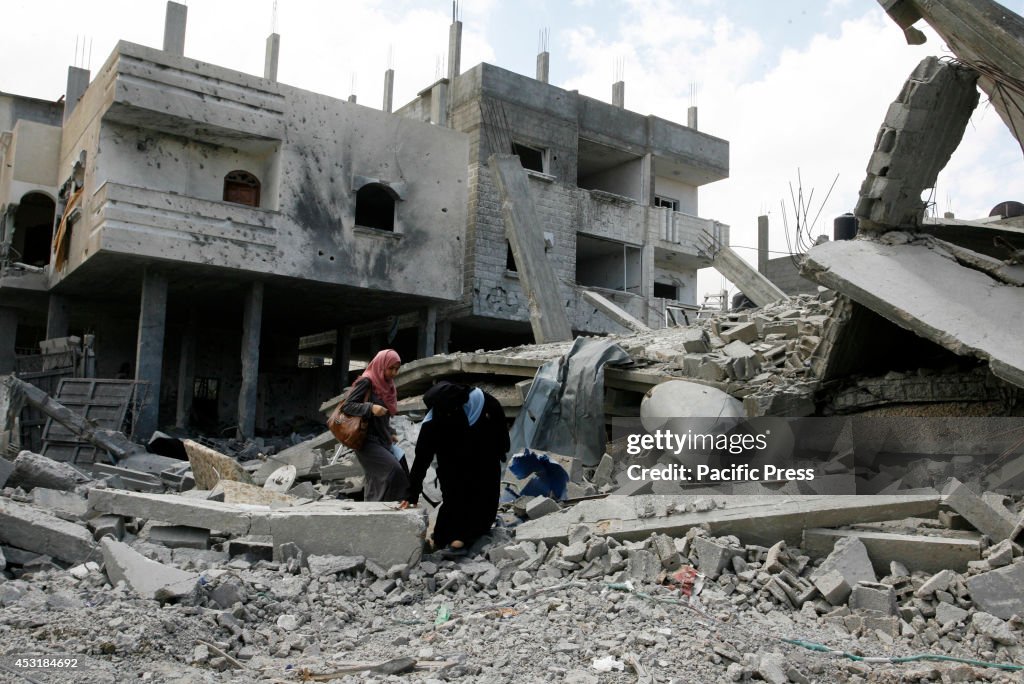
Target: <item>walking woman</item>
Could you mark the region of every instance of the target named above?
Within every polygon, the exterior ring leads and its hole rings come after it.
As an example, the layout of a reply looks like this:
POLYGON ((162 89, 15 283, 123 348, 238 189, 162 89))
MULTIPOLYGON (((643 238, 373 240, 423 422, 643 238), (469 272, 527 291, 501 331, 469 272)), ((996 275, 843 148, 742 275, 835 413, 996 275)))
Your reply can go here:
POLYGON ((435 385, 423 395, 424 404, 430 409, 422 424, 416 446, 416 456, 411 470, 409 493, 401 508, 417 503, 426 471, 436 455, 437 473, 442 495, 442 503, 436 518, 433 534, 434 548, 461 549, 489 531, 494 522, 499 502, 501 466, 511 445, 504 414, 499 401, 479 388, 443 381, 435 385))
POLYGON ((394 380, 402 361, 394 349, 384 349, 377 353, 364 372, 353 385, 341 410, 348 415, 367 417, 369 422, 366 440, 362 449, 356 451, 357 458, 364 471, 364 501, 399 501, 405 498, 409 483, 407 472, 392 450, 392 444, 398 439, 390 426, 390 416, 397 414, 397 391, 394 380))

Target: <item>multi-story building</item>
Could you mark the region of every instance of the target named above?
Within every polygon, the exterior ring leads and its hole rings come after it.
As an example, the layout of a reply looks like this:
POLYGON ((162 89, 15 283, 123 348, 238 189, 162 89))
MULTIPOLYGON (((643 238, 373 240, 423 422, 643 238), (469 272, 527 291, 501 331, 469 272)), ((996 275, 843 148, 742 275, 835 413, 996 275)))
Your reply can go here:
POLYGON ((138 437, 162 426, 236 426, 243 435, 287 426, 295 416, 315 418, 319 403, 342 387, 351 358, 366 357, 387 344, 409 357, 529 339, 526 303, 506 242, 499 198, 486 160, 493 152, 516 152, 530 174, 530 188, 573 329, 582 333, 615 332, 620 326, 580 298, 581 288, 596 288, 640 320, 662 326, 665 303, 694 304, 702 232, 727 239, 727 227, 697 216, 698 186, 728 176, 728 143, 695 129, 598 101, 485 63, 459 74, 457 56, 450 74, 393 114, 386 88, 384 111, 283 85, 276 80, 277 35, 269 37, 264 77, 248 75, 184 57, 185 8, 171 1, 162 51, 121 41, 95 76, 72 66, 63 104, 0 94, 1 147, 0 373, 15 369, 16 350, 71 333, 93 335, 98 376, 127 375, 147 384, 150 399, 138 417, 138 437), (316 355, 333 357, 333 365, 316 367, 301 360, 316 355))

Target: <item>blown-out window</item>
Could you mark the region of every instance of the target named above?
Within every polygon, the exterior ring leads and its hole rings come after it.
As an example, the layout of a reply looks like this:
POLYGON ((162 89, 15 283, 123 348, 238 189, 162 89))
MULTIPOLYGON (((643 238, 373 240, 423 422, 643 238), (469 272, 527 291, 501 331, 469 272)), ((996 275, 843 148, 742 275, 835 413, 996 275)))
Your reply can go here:
POLYGON ((395 227, 396 195, 392 189, 380 183, 370 183, 363 186, 357 191, 356 198, 355 223, 359 226, 393 232, 395 227))
POLYGON ((257 177, 247 171, 235 170, 225 175, 223 201, 254 207, 260 207, 260 182, 257 177))

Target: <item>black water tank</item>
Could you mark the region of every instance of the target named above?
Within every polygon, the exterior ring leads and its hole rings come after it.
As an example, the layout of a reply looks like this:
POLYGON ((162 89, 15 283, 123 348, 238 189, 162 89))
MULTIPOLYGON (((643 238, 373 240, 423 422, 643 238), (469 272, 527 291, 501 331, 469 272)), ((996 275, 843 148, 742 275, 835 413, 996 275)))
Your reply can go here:
POLYGON ((851 213, 846 213, 834 219, 834 240, 848 240, 852 239, 856 236, 858 229, 858 219, 851 213))
POLYGON ((991 211, 989 217, 999 216, 1006 218, 1018 217, 1024 215, 1024 204, 1016 201, 1006 201, 995 206, 991 211))

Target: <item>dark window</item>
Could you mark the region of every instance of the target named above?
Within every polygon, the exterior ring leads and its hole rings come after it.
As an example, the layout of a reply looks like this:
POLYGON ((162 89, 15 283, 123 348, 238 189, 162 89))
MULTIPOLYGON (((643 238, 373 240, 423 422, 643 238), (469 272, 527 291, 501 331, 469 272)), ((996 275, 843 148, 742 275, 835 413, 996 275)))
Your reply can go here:
POLYGON ((668 208, 674 211, 679 211, 679 200, 658 196, 656 195, 654 199, 654 206, 668 208))
POLYGON ((12 252, 8 255, 12 261, 19 261, 34 266, 44 266, 50 262, 51 244, 53 233, 55 210, 55 202, 42 193, 33 192, 27 194, 22 198, 14 215, 13 238, 10 245, 12 252))
POLYGON ((229 172, 225 177, 224 182, 223 201, 255 207, 260 207, 260 182, 253 174, 241 170, 229 172))
POLYGON ((370 183, 359 189, 356 196, 355 224, 360 226, 388 231, 394 231, 395 219, 395 195, 391 189, 379 183, 370 183))
POLYGON ((529 170, 545 173, 544 162, 544 151, 542 150, 518 143, 513 143, 513 150, 515 154, 519 156, 522 167, 529 170))
POLYGON ((678 290, 677 286, 669 284, 655 282, 653 288, 653 296, 659 298, 674 300, 678 299, 678 290))
POLYGON ((517 267, 512 249, 507 240, 506 243, 507 250, 506 255, 506 270, 508 271, 517 272, 517 267))

